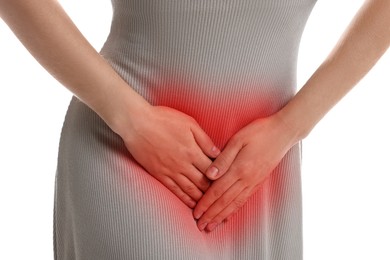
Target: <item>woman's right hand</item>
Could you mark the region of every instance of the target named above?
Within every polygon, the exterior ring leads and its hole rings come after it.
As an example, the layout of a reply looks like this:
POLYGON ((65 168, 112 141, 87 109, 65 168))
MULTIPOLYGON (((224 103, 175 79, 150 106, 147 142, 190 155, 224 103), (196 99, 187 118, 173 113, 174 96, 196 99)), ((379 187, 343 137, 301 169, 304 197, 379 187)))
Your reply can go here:
POLYGON ((150 106, 147 110, 143 112, 144 116, 133 117, 131 127, 123 131, 121 136, 128 150, 138 163, 144 167, 146 171, 158 180, 170 190, 188 206, 194 208, 197 202, 208 188, 210 183, 205 173, 211 162, 211 158, 216 158, 220 152, 215 146, 209 137, 192 117, 172 108, 160 106, 150 106))
POLYGON ((210 184, 204 173, 212 161, 208 158, 216 157, 219 153, 210 139, 192 118, 176 110, 164 107, 153 107, 142 97, 136 92, 114 71, 110 65, 88 42, 73 23, 57 1, 51 0, 29 1, 18 0, 6 1, 0 0, 0 16, 10 27, 30 52, 42 65, 50 73, 82 101, 97 113, 110 127, 113 131, 120 135, 125 142, 127 148, 133 156, 148 172, 167 187, 189 206, 193 208, 210 184))

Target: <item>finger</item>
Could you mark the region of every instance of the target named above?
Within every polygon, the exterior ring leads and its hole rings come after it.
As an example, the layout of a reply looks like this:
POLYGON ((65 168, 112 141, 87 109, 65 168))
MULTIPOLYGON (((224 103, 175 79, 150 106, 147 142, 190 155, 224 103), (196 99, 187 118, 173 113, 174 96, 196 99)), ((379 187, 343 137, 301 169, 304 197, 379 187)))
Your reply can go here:
POLYGON ((238 210, 235 211, 224 220, 222 221, 225 222, 230 222, 232 219, 234 215, 238 210))
POLYGON ((195 157, 191 159, 193 160, 193 165, 204 175, 211 164, 212 163, 211 159, 204 154, 202 150, 198 147, 197 151, 193 157, 195 157))
POLYGON ((173 178, 173 179, 175 182, 180 188, 180 189, 194 200, 197 201, 203 196, 203 192, 189 179, 184 175, 178 175, 173 178))
POLYGON ((211 232, 212 231, 221 223, 226 219, 227 219, 239 210, 246 202, 249 198, 252 192, 251 192, 249 188, 242 190, 242 192, 224 209, 212 220, 210 222, 205 228, 206 230, 211 232))
POLYGON ((207 210, 198 221, 197 226, 198 224, 198 228, 202 231, 206 226, 211 225, 215 222, 215 218, 238 197, 245 188, 243 185, 242 181, 239 180, 231 186, 214 204, 207 209, 207 210))
POLYGON ((192 133, 196 142, 204 153, 205 154, 211 158, 215 158, 220 154, 220 150, 216 147, 211 139, 203 130, 199 125, 195 124, 191 128, 192 133))
POLYGON ((195 219, 197 219, 201 218, 203 214, 207 211, 209 207, 223 195, 235 182, 236 180, 227 175, 224 177, 229 177, 227 178, 222 178, 212 184, 203 196, 198 202, 194 210, 193 215, 195 219))
POLYGON ((213 161, 209 167, 206 172, 206 176, 211 180, 215 180, 219 178, 228 171, 228 170, 243 146, 239 143, 233 140, 230 140, 226 146, 217 158, 213 161))
POLYGON ((195 167, 193 166, 189 166, 187 170, 183 173, 192 183, 196 185, 196 187, 202 191, 203 193, 206 192, 210 185, 210 180, 201 172, 195 167))
POLYGON ((188 207, 193 208, 196 206, 196 201, 191 198, 188 194, 186 194, 174 180, 168 177, 164 177, 161 181, 164 185, 165 186, 179 198, 182 202, 188 206, 188 207))

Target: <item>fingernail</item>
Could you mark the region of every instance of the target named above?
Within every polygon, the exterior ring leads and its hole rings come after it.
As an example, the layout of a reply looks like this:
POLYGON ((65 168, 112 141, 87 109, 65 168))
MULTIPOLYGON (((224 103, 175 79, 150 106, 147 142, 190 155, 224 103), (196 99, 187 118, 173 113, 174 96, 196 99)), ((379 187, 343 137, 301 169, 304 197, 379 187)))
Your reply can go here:
POLYGON ((199 219, 203 214, 202 212, 197 212, 199 213, 195 213, 194 216, 195 219, 199 219))
POLYGON ((194 208, 195 207, 197 203, 195 201, 191 200, 189 203, 189 207, 192 208, 194 208))
POLYGON ((204 224, 199 225, 199 230, 202 231, 204 230, 207 225, 207 223, 202 223, 204 224))
POLYGON ((211 151, 212 151, 213 154, 218 155, 220 154, 220 150, 215 146, 214 146, 211 151))
POLYGON ((214 223, 210 223, 207 227, 207 228, 209 231, 213 231, 216 227, 218 224, 219 223, 212 222, 214 223))
POLYGON ((218 169, 214 166, 212 166, 212 167, 208 169, 208 174, 207 174, 210 178, 214 178, 216 177, 218 173, 218 169))

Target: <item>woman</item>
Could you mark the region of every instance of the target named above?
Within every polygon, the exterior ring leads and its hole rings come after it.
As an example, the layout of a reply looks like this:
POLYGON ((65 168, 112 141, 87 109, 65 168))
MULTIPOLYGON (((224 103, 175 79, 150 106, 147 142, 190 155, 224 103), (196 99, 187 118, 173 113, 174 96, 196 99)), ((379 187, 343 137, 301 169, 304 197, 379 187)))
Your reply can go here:
POLYGON ((300 259, 302 254, 301 241, 300 152, 299 143, 332 106, 346 94, 386 50, 390 41, 390 4, 385 1, 368 0, 336 48, 300 91, 295 96, 295 65, 300 36, 315 1, 309 0, 183 2, 161 1, 114 1, 114 15, 111 33, 100 55, 92 49, 56 3, 50 0, 25 2, 0 0, 0 14, 31 52, 51 73, 77 96, 71 102, 62 133, 57 174, 55 216, 55 259, 300 259))

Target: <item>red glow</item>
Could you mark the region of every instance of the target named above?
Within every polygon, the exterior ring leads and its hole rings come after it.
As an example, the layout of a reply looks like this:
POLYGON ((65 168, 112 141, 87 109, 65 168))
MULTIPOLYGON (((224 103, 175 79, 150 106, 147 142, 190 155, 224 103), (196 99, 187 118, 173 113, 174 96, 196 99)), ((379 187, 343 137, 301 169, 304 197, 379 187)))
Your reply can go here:
MULTIPOLYGON (((233 135, 243 127, 256 119, 269 116, 276 112, 286 101, 289 97, 285 93, 269 86, 265 86, 258 83, 242 86, 226 86, 222 89, 220 85, 215 87, 211 84, 203 85, 188 82, 175 77, 175 79, 166 80, 162 83, 148 85, 148 93, 149 101, 154 105, 159 105, 173 108, 192 116, 200 125, 218 147, 222 149, 233 135)), ((149 200, 150 208, 160 212, 155 215, 161 218, 172 218, 173 211, 177 221, 174 222, 178 237, 183 235, 191 241, 196 241, 207 246, 212 252, 214 247, 217 253, 219 247, 229 248, 228 244, 245 243, 251 244, 251 235, 269 231, 263 229, 269 225, 270 220, 278 221, 278 216, 284 215, 278 213, 278 193, 284 193, 277 188, 286 186, 287 180, 279 174, 274 178, 270 178, 265 181, 259 191, 255 193, 241 209, 228 222, 224 222, 212 232, 200 232, 192 215, 192 210, 187 207, 166 188, 156 180, 151 180, 152 177, 138 168, 131 178, 137 182, 139 192, 145 195, 144 199, 149 200), (153 197, 148 193, 153 189, 153 197)), ((162 223, 169 223, 169 221, 162 221, 162 223)))

